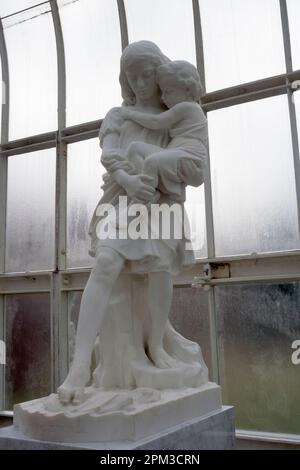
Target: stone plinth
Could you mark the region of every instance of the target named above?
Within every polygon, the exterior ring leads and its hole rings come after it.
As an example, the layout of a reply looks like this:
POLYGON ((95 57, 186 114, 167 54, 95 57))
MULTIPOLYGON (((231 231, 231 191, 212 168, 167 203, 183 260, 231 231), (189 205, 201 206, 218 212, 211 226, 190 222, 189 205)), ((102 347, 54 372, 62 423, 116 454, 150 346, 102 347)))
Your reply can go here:
POLYGON ((207 450, 230 450, 234 448, 235 442, 235 436, 233 412, 233 407, 224 407, 207 415, 193 419, 150 437, 136 441, 120 441, 96 443, 84 443, 68 444, 42 441, 33 439, 26 437, 19 431, 15 427, 11 426, 0 430, 0 449, 27 449, 40 450, 93 449, 101 451, 116 450, 207 450))

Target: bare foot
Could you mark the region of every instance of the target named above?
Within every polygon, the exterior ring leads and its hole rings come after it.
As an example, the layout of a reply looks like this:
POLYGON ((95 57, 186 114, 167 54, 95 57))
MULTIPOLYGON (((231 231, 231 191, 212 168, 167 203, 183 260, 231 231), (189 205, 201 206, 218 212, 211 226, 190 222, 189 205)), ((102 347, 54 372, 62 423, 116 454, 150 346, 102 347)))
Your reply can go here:
POLYGON ((89 366, 79 366, 75 367, 72 365, 67 377, 63 383, 58 389, 58 395, 59 399, 62 404, 71 404, 76 405, 80 404, 83 400, 84 392, 84 388, 89 379, 90 373, 89 366))
POLYGON ((149 345, 148 351, 151 359, 154 364, 158 367, 164 369, 172 368, 176 368, 177 366, 177 361, 170 356, 162 347, 156 347, 158 346, 153 347, 149 345))

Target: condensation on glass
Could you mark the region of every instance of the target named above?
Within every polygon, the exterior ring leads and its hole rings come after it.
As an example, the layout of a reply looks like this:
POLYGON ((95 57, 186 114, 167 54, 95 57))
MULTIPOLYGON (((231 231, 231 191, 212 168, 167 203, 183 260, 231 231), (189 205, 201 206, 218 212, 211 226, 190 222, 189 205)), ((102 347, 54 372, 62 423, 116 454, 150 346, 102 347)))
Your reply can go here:
POLYGON ((9 410, 12 409, 14 404, 48 395, 51 391, 51 363, 50 350, 51 346, 50 321, 50 298, 49 294, 21 294, 7 295, 5 298, 5 324, 6 356, 5 377, 5 409, 9 410))
POLYGON ((93 139, 69 145, 68 150, 68 173, 67 196, 67 266, 70 268, 82 266, 91 266, 93 260, 88 253, 90 241, 88 231, 93 212, 101 196, 102 176, 105 171, 100 162, 101 151, 98 139, 93 139))
POLYGON ((300 302, 300 283, 290 283, 286 284, 274 284, 220 287, 216 288, 216 302, 222 395, 224 404, 234 405, 236 417, 236 428, 270 432, 300 434, 299 392, 300 382, 299 366, 293 364, 292 359, 293 350, 291 346, 294 340, 300 338, 299 306, 300 302))
POLYGON ((293 69, 296 70, 300 69, 300 37, 299 33, 300 29, 300 4, 299 0, 287 0, 288 14, 290 35, 291 39, 292 58, 293 64, 293 69))
POLYGON ((170 321, 176 330, 185 337, 198 343, 201 347, 202 353, 210 374, 212 373, 210 338, 209 313, 208 294, 203 290, 190 287, 178 287, 173 289, 173 298, 170 316, 170 321))
POLYGON ((52 18, 50 11, 50 3, 46 4, 9 17, 3 20, 3 25, 9 62, 10 86, 9 138, 12 140, 57 129, 57 60, 55 36, 52 18))
POLYGON ((106 0, 83 0, 79 1, 65 0, 59 0, 60 12, 66 56, 67 102, 67 125, 71 125, 102 118, 111 107, 120 105, 122 101, 120 91, 119 78, 119 63, 121 52, 121 43, 118 10, 116 1, 106 0))
POLYGON ((6 239, 6 271, 15 272, 53 269, 54 263, 54 230, 55 196, 55 149, 50 149, 8 157, 7 216, 6 239))
POLYGON ((208 116, 209 127, 214 221, 216 255, 245 254, 256 252, 263 252, 296 249, 300 247, 297 220, 297 204, 288 105, 286 96, 283 95, 210 112, 208 116))
POLYGON ((279 74, 285 73, 285 62, 279 1, 269 0, 199 0, 203 37, 206 80, 206 89, 210 91, 260 79, 279 74))
POLYGON ((160 47, 163 52, 173 60, 178 59, 185 59, 196 65, 195 42, 192 1, 188 0, 150 0, 125 0, 125 4, 128 28, 129 42, 141 40, 150 40, 156 43, 160 47))

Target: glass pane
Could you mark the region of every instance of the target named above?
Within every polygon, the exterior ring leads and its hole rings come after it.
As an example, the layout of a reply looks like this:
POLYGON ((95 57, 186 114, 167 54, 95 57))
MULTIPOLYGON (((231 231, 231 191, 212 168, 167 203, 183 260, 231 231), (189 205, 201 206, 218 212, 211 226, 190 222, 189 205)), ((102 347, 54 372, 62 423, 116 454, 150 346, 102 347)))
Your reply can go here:
POLYGON ((49 3, 21 14, 12 16, 3 21, 4 30, 9 60, 10 86, 10 127, 9 136, 10 140, 57 129, 57 61, 55 35, 51 13, 49 3))
POLYGON ((299 394, 300 382, 299 366, 292 364, 292 343, 300 337, 299 305, 300 301, 300 284, 295 282, 290 284, 278 284, 225 287, 216 288, 216 304, 218 319, 218 332, 221 367, 221 379, 223 403, 235 406, 236 422, 236 427, 261 431, 300 434, 299 394))
POLYGON ((89 256, 88 251, 90 247, 90 238, 88 234, 89 225, 94 211, 102 193, 102 175, 105 171, 100 162, 100 158, 101 152, 98 139, 93 139, 68 145, 68 170, 67 201, 68 233, 67 261, 68 267, 91 266, 93 259, 89 256))
POLYGON ((199 0, 203 37, 207 91, 228 87, 241 83, 252 81, 285 72, 285 64, 281 20, 279 2, 272 0, 199 0))
POLYGON ((189 186, 186 190, 186 200, 185 207, 189 220, 191 231, 191 236, 192 244, 194 252, 196 258, 203 258, 207 257, 206 229, 205 205, 204 188, 204 183, 201 187, 197 188, 189 186))
POLYGON ((210 148, 216 255, 222 255, 295 249, 300 247, 297 223, 297 210, 293 158, 287 98, 283 95, 227 108, 209 113, 208 117, 209 123, 210 148))
POLYGON ((6 329, 7 361, 5 369, 5 403, 6 409, 12 409, 14 404, 48 395, 51 390, 51 382, 50 327, 50 296, 47 294, 20 294, 6 296, 6 313, 5 317, 6 329))
POLYGON ((178 59, 188 60, 196 66, 195 45, 194 26, 192 0, 163 0, 165 1, 157 0, 125 0, 125 4, 128 26, 129 42, 141 40, 150 40, 154 42, 161 48, 162 52, 173 60, 178 59))
POLYGON ((292 53, 293 67, 294 70, 300 69, 300 38, 299 34, 300 26, 300 4, 299 0, 287 0, 288 13, 291 42, 292 53))
POLYGON ((204 359, 209 370, 210 376, 212 372, 211 359, 210 336, 209 314, 208 295, 204 290, 188 287, 182 287, 178 288, 174 288, 173 295, 173 301, 171 309, 170 319, 175 329, 185 337, 198 343, 201 347, 204 359))
POLYGON ((117 6, 117 2, 109 0, 81 0, 76 2, 68 0, 59 0, 61 21, 63 30, 66 55, 67 92, 67 123, 70 125, 102 118, 111 107, 118 105, 122 102, 119 81, 119 63, 121 52, 121 45, 119 21, 117 6))
POLYGON ((24 9, 32 6, 36 4, 41 3, 41 1, 37 0, 1 0, 0 5, 0 16, 3 17, 7 15, 9 15, 24 9))
POLYGON ((12 156, 8 158, 8 186, 6 248, 6 271, 27 271, 52 269, 54 264, 54 222, 55 200, 55 148, 21 155, 12 156))

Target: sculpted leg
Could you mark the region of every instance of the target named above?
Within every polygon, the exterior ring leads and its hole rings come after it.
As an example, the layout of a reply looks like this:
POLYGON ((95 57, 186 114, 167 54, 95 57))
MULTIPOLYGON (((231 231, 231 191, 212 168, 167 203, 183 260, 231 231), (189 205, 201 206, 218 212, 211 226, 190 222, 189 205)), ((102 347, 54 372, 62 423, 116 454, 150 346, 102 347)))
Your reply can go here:
POLYGON ((158 272, 156 273, 149 273, 149 281, 148 298, 151 321, 148 343, 148 350, 150 358, 157 367, 164 368, 169 368, 176 367, 176 360, 171 357, 163 348, 163 339, 167 323, 172 300, 173 288, 172 276, 166 272, 158 272))
POLYGON ((91 356, 96 337, 100 329, 110 297, 113 286, 124 264, 124 259, 116 252, 107 248, 103 248, 98 255, 82 296, 77 331, 74 360, 67 377, 63 384, 59 387, 58 392, 60 401, 65 404, 70 403, 77 404, 81 402, 83 396, 84 388, 89 379, 90 373, 90 366, 91 356))

